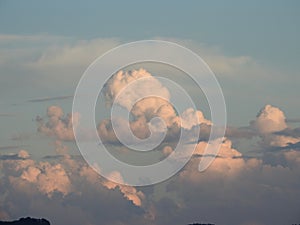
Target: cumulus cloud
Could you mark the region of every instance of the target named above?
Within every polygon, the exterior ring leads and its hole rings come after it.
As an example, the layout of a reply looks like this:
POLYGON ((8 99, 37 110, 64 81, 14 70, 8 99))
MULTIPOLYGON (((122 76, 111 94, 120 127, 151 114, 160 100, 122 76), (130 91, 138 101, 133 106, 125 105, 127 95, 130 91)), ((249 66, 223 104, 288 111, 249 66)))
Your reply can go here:
MULTIPOLYGON (((208 173, 220 174, 229 178, 237 175, 244 166, 245 162, 243 158, 241 153, 232 147, 232 143, 229 139, 224 139, 222 144, 216 157, 213 161, 211 165, 208 169, 208 173)), ((208 154, 204 154, 206 148, 213 148, 212 144, 205 142, 199 142, 196 147, 194 152, 194 156, 201 156, 196 159, 192 160, 197 161, 203 157, 215 157, 208 154)), ((198 168, 193 168, 193 171, 187 169, 186 172, 182 172, 181 175, 192 180, 197 179, 199 173, 198 168)), ((195 165, 192 163, 193 167, 195 165)))
POLYGON ((25 150, 20 150, 18 154, 18 157, 22 159, 26 159, 30 157, 29 153, 25 150))
POLYGON ((137 101, 140 97, 144 95, 148 96, 153 93, 157 93, 157 95, 169 100, 170 96, 168 89, 161 84, 159 80, 152 76, 150 73, 143 69, 128 71, 120 71, 115 74, 107 83, 105 87, 104 93, 106 98, 110 103, 114 102, 118 94, 125 88, 130 88, 128 92, 125 93, 117 99, 117 103, 125 107, 129 110, 133 110, 134 115, 138 116, 142 113, 143 114, 150 108, 158 108, 157 105, 161 106, 161 99, 153 98, 155 99, 150 98, 150 104, 149 106, 142 104, 134 110, 132 107, 137 101), (141 80, 131 88, 129 84, 133 83, 141 78, 146 78, 141 80), (134 92, 132 91, 135 87, 134 92))
POLYGON ((262 138, 265 145, 273 147, 283 147, 296 143, 300 141, 300 137, 293 137, 293 135, 288 135, 287 132, 285 133, 286 130, 289 130, 286 122, 286 118, 284 112, 278 108, 270 105, 266 105, 258 114, 256 120, 251 122, 251 126, 258 131, 262 138))
MULTIPOLYGON (((256 132, 263 140, 264 147, 275 147, 283 151, 273 155, 274 159, 272 164, 265 160, 247 159, 236 148, 228 138, 224 140, 218 156, 208 170, 202 173, 197 172, 199 161, 203 156, 203 149, 209 144, 203 139, 197 145, 196 151, 190 163, 176 176, 164 183, 167 188, 167 194, 155 193, 155 196, 137 188, 115 184, 103 179, 84 162, 82 158, 69 155, 64 145, 58 145, 57 152, 60 156, 48 162, 33 160, 25 149, 16 154, 2 155, 0 162, 0 219, 32 215, 51 217, 52 224, 99 224, 99 220, 104 224, 186 224, 192 221, 211 221, 217 224, 229 224, 238 225, 252 223, 259 224, 282 224, 299 218, 299 186, 299 144, 297 130, 287 126, 284 113, 278 108, 266 105, 249 128, 239 129, 231 129, 227 136, 251 137, 256 132)), ((50 77, 53 84, 70 83, 70 77, 62 79, 60 74, 66 74, 65 69, 76 68, 78 77, 82 74, 77 66, 81 66, 82 70, 97 56, 113 46, 118 45, 118 41, 83 41, 67 44, 59 37, 48 37, 42 34, 38 37, 6 36, 0 35, 0 42, 7 46, 16 41, 29 42, 35 47, 37 42, 47 42, 43 49, 35 50, 35 48, 11 51, 11 49, 1 50, 0 64, 14 67, 21 64, 32 72, 59 74, 50 77), (59 42, 57 46, 52 45, 59 42)), ((199 123, 209 130, 210 122, 204 118, 202 112, 189 110, 178 116, 171 105, 166 100, 149 98, 136 104, 131 112, 135 117, 131 124, 131 128, 141 139, 149 135, 149 121, 156 116, 160 116, 168 127, 169 133, 178 134, 180 120, 183 128, 190 129, 199 123)), ((65 115, 61 108, 53 106, 48 109, 46 122, 40 116, 37 120, 40 132, 54 137, 60 140, 73 140, 74 136, 72 132, 71 115, 65 115)), ((112 101, 124 85, 133 81, 138 77, 148 77, 150 81, 137 91, 146 92, 148 87, 161 92, 168 100, 170 93, 150 76, 147 71, 138 70, 134 76, 128 72, 120 72, 118 79, 112 79, 107 87, 107 100, 112 101)), ((218 49, 205 57, 218 74, 240 74, 238 69, 253 63, 252 59, 246 56, 236 57, 219 56, 218 49)), ((109 120, 105 120, 97 127, 101 137, 112 142, 117 141, 109 120)), ((119 104, 126 108, 137 98, 132 93, 127 93, 126 98, 119 98, 119 104)), ((172 152, 172 146, 165 146, 162 151, 166 156, 172 152)), ((4 146, 4 149, 19 149, 20 146, 4 146)), ((41 80, 49 87, 49 80, 31 78, 35 80, 41 80)), ((260 74, 251 69, 249 73, 260 74)), ((120 176, 117 172, 111 176, 120 176)))
POLYGON ((255 137, 259 137, 260 141, 256 143, 255 147, 260 149, 263 151, 277 150, 281 148, 286 148, 291 145, 300 142, 300 135, 299 128, 293 128, 289 127, 287 121, 286 117, 284 113, 280 108, 270 105, 265 105, 259 112, 254 120, 251 121, 249 126, 245 127, 232 127, 228 126, 226 130, 226 137, 233 138, 234 140, 242 138, 247 139, 251 139, 255 137))
MULTIPOLYGON (((170 94, 167 88, 163 86, 159 80, 158 80, 144 69, 138 69, 140 70, 126 71, 127 72, 120 71, 113 76, 111 78, 106 84, 103 92, 108 103, 110 104, 114 103, 127 109, 134 117, 133 121, 130 123, 130 127, 134 135, 136 135, 140 138, 147 138, 150 134, 149 126, 152 118, 156 117, 160 117, 169 128, 175 123, 176 113, 174 109, 169 102, 170 94), (141 96, 147 96, 144 98, 141 96)), ((121 123, 127 123, 127 118, 123 118, 126 120, 118 120, 118 126, 126 127, 121 123)), ((160 131, 162 125, 156 124, 152 124, 152 128, 160 131)), ((99 133, 104 133, 101 129, 99 133)), ((100 125, 100 128, 104 127, 100 125)))
POLYGON ((78 220, 82 224, 98 224, 100 220, 104 224, 111 224, 129 220, 131 224, 137 224, 142 223, 147 224, 143 217, 146 209, 144 208, 145 200, 144 194, 140 191, 133 187, 114 183, 101 177, 90 167, 86 163, 82 158, 69 155, 65 150, 66 147, 61 142, 57 142, 57 153, 63 152, 63 157, 49 161, 37 161, 30 159, 28 154, 25 150, 21 150, 18 154, 20 157, 0 161, 0 172, 1 178, 0 182, 1 206, 5 207, 0 209, 1 220, 5 218, 10 219, 21 216, 29 215, 41 215, 48 218, 56 224, 69 224, 78 220), (60 211, 68 212, 71 216, 67 218, 60 211))
POLYGON ((3 171, 6 172, 11 185, 16 189, 23 188, 28 188, 33 184, 41 193, 45 194, 50 197, 51 197, 54 192, 59 192, 66 196, 70 191, 71 185, 68 177, 62 165, 60 164, 51 165, 49 162, 36 162, 30 159, 28 152, 24 150, 20 150, 18 154, 15 154, 19 157, 15 158, 10 158, 4 161, 1 166, 3 171))
MULTIPOLYGON (((211 157, 211 155, 204 155, 204 150, 210 144, 203 140, 198 143, 191 161, 176 175, 161 185, 165 186, 165 193, 155 188, 151 192, 145 188, 139 188, 117 184, 102 178, 79 157, 69 155, 68 150, 61 141, 56 142, 56 151, 61 157, 53 159, 49 162, 41 161, 34 161, 24 150, 15 155, 18 157, 0 161, 0 170, 3 175, 0 184, 0 195, 4 197, 1 204, 4 208, 2 214, 8 218, 19 216, 21 212, 50 216, 58 224, 70 223, 78 221, 82 224, 97 224, 100 220, 105 224, 187 224, 191 221, 211 221, 217 224, 228 223, 235 225, 246 224, 253 220, 258 224, 283 224, 287 218, 296 218, 299 214, 299 190, 300 153, 296 150, 281 151, 273 157, 272 163, 265 159, 247 158, 233 146, 231 139, 224 138, 217 156, 209 168, 203 172, 198 171, 199 160, 203 157, 211 157), (74 214, 73 218, 66 218, 60 211, 74 214), (257 214, 257 210, 263 211, 267 208, 264 215, 257 214), (16 205, 21 198, 22 202, 16 205), (220 214, 221 209, 224 213, 220 214)), ((49 121, 55 124, 64 118, 63 110, 56 108, 48 110, 49 121)), ((166 156, 173 151, 172 146, 166 145, 161 151, 166 156)), ((116 171, 110 175, 122 180, 120 172, 116 171)), ((272 133, 264 133, 264 135, 277 135, 272 128, 272 133)), ((197 112, 191 110, 187 114, 197 112)), ((269 127, 274 126, 268 122, 269 127)))
POLYGON ((36 120, 38 123, 38 131, 50 136, 54 136, 60 140, 65 140, 67 141, 74 140, 74 137, 72 120, 73 118, 73 122, 78 120, 78 114, 67 114, 64 118, 64 113, 62 109, 60 107, 56 106, 50 106, 47 110, 47 114, 48 120, 45 124, 44 120, 41 117, 37 117, 36 120))
MULTIPOLYGON (((15 157, 11 157, 1 163, 1 169, 8 178, 12 186, 17 189, 33 185, 41 193, 47 195, 50 199, 54 193, 60 193, 65 196, 71 193, 76 193, 76 186, 75 188, 72 181, 75 175, 75 180, 82 176, 87 178, 87 179, 91 184, 95 184, 103 186, 109 189, 114 189, 118 188, 124 195, 124 197, 131 201, 137 206, 141 206, 144 197, 142 192, 138 191, 133 187, 117 184, 100 177, 96 172, 80 159, 80 162, 75 161, 67 152, 67 147, 60 142, 56 143, 57 148, 56 153, 62 153, 63 155, 59 163, 51 163, 47 161, 35 161, 29 158, 28 152, 24 150, 20 150, 19 153, 14 155, 15 157)), ((116 172, 115 176, 119 176, 122 179, 120 174, 116 172)))
MULTIPOLYGON (((95 184, 103 186, 109 189, 110 190, 118 189, 123 194, 125 198, 132 202, 134 205, 139 206, 141 207, 144 199, 145 198, 144 194, 140 191, 136 190, 134 187, 126 185, 122 185, 118 183, 113 182, 109 180, 100 178, 100 176, 90 167, 86 165, 85 164, 80 171, 80 176, 82 176, 86 177, 87 181, 91 183, 91 184, 95 184)), ((123 179, 121 175, 118 171, 116 171, 109 175, 113 176, 115 180, 119 180, 122 183, 123 179)))
POLYGON ((198 110, 197 111, 193 110, 195 109, 189 108, 182 113, 181 117, 181 121, 182 125, 181 126, 185 129, 191 129, 191 128, 200 124, 212 125, 211 121, 210 121, 206 119, 205 118, 202 112, 198 110))
MULTIPOLYGON (((135 207, 142 209, 142 216, 136 216, 140 222, 152 224, 187 223, 188 219, 199 220, 203 217, 221 224, 225 220, 235 225, 247 223, 255 218, 257 224, 283 223, 285 218, 289 216, 296 218, 298 210, 289 211, 285 209, 289 203, 296 209, 300 207, 298 199, 293 197, 296 193, 298 197, 300 182, 295 182, 299 173, 299 151, 289 149, 276 155, 272 155, 273 159, 269 162, 267 154, 261 159, 245 157, 234 145, 228 137, 248 137, 259 136, 262 141, 262 148, 267 149, 274 147, 287 147, 299 142, 295 129, 290 129, 287 124, 285 116, 282 110, 270 105, 266 105, 248 127, 227 129, 226 135, 217 156, 211 165, 206 171, 199 173, 198 166, 202 157, 213 157, 203 152, 207 147, 214 148, 206 141, 212 122, 204 118, 203 112, 187 108, 180 116, 169 103, 170 93, 158 80, 145 70, 141 69, 128 72, 120 71, 109 80, 103 92, 110 107, 113 101, 132 113, 133 118, 130 122, 130 129, 140 138, 146 138, 150 135, 151 119, 158 116, 162 119, 170 136, 178 133, 181 128, 192 131, 195 126, 200 125, 204 130, 203 139, 199 138, 193 157, 180 173, 165 183, 167 194, 163 197, 154 197, 155 193, 147 193, 133 187, 117 184, 99 177, 97 173, 85 164, 79 163, 66 153, 62 145, 57 151, 62 157, 55 159, 63 160, 59 163, 37 163, 23 155, 22 161, 10 160, 3 160, 5 174, 11 174, 6 182, 15 189, 30 194, 30 184, 34 184, 37 191, 50 199, 59 194, 65 199, 75 196, 77 201, 84 195, 84 191, 79 188, 79 182, 87 182, 89 187, 98 194, 109 193, 117 194, 124 201, 130 202, 130 210, 135 207), (132 91, 126 91, 124 96, 118 96, 126 87, 140 78, 147 78, 132 91), (140 100, 139 93, 151 93, 152 89, 158 91, 164 98, 151 97, 140 100), (234 218, 227 219, 215 212, 221 209, 229 215, 240 215, 234 218), (269 209, 268 214, 270 218, 263 216, 255 217, 258 208, 262 212, 265 208, 269 209), (54 177, 58 177, 59 184, 51 185, 54 177), (170 208, 161 213, 159 209, 170 208), (278 216, 278 211, 282 213, 282 217, 278 216), (42 181, 43 185, 38 183, 42 181)), ((47 115, 49 121, 45 122, 38 117, 39 131, 62 140, 74 140, 70 115, 65 116, 61 108, 53 106, 48 108, 47 115)), ((119 142, 112 128, 111 120, 107 119, 100 122, 98 129, 99 134, 102 139, 109 142, 119 142)), ((166 145, 161 149, 164 156, 171 154, 173 150, 173 145, 166 145)), ((122 180, 120 171, 116 171, 110 175, 122 180)), ((128 121, 119 119, 118 124, 121 128, 128 121)), ((110 223, 117 223, 121 221, 110 220, 110 223)), ((119 203, 120 199, 114 201, 119 203)))
MULTIPOLYGON (((281 164, 271 165, 259 159, 244 159, 241 153, 232 147, 232 143, 228 140, 225 140, 220 150, 219 155, 205 172, 199 173, 198 168, 199 161, 203 155, 197 156, 195 155, 186 167, 179 173, 178 177, 172 179, 167 186, 167 191, 168 195, 176 194, 178 200, 172 200, 173 209, 177 213, 172 215, 172 219, 163 222, 167 224, 173 221, 180 221, 183 223, 191 218, 195 221, 211 221, 217 224, 227 223, 230 224, 242 224, 251 221, 256 221, 257 224, 281 224, 289 218, 297 218, 299 211, 299 199, 294 199, 299 193, 300 181, 296 178, 299 171, 299 152, 288 152, 284 153, 284 157, 288 161, 287 165, 281 164), (258 214, 257 211, 264 211, 264 214, 258 214), (227 219, 225 215, 230 215, 227 219), (179 203, 176 207, 176 202, 179 203)), ((197 151, 201 154, 206 143, 200 142, 197 147, 197 151)))
POLYGON ((286 119, 284 114, 283 111, 276 107, 270 105, 266 105, 258 114, 256 120, 251 124, 262 134, 271 133, 283 130, 283 129, 287 128, 286 119))
MULTIPOLYGON (((143 69, 127 71, 120 71, 111 77, 104 88, 103 93, 106 98, 108 105, 116 104, 126 109, 132 114, 133 118, 129 125, 134 135, 142 139, 150 136, 151 132, 166 132, 166 140, 179 136, 180 128, 190 130, 195 126, 204 125, 211 126, 211 122, 205 118, 201 111, 190 108, 186 109, 180 116, 178 114, 170 102, 171 94, 167 88, 157 79, 150 73, 143 69), (152 118, 160 118, 161 122, 154 122, 152 118)), ((112 124, 110 120, 103 120, 98 127, 99 134, 104 141, 112 142, 117 141, 116 136, 112 129, 112 124)), ((119 129, 126 128, 127 119, 113 118, 119 129)), ((130 139, 129 131, 123 130, 122 134, 129 136, 125 139, 130 139)))

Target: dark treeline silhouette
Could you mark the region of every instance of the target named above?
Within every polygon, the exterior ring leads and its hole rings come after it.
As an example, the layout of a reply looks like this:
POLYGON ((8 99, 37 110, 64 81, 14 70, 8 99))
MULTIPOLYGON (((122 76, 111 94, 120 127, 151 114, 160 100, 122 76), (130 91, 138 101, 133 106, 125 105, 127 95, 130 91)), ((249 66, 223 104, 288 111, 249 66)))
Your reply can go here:
POLYGON ((214 225, 216 224, 208 223, 192 223, 190 224, 187 225, 214 225))
POLYGON ((37 219, 28 217, 26 218, 22 218, 18 220, 14 221, 0 221, 0 225, 50 225, 50 222, 48 220, 44 219, 37 219))
MULTIPOLYGON (((48 220, 41 218, 43 219, 37 219, 28 217, 26 218, 22 218, 18 220, 14 221, 0 221, 0 225, 50 225, 50 222, 48 220)), ((214 225, 216 224, 210 223, 191 223, 187 225, 214 225)))

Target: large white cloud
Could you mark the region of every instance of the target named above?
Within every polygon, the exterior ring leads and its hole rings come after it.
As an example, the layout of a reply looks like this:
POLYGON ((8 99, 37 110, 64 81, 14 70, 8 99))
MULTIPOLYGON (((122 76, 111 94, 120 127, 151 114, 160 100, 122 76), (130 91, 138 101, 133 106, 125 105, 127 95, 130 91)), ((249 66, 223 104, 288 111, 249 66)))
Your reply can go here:
MULTIPOLYGON (((167 137, 174 136, 179 132, 180 127, 190 130, 195 126, 202 124, 211 125, 210 121, 206 119, 201 111, 190 108, 186 109, 180 116, 175 110, 174 106, 169 102, 172 94, 157 78, 142 68, 138 70, 126 71, 120 71, 111 77, 105 86, 103 93, 106 97, 106 99, 110 105, 115 104, 119 105, 127 109, 132 114, 133 119, 130 123, 130 127, 134 135, 140 138, 146 138, 152 133, 149 131, 158 132, 162 132, 167 131, 167 137), (163 120, 164 126, 160 123, 155 123, 153 124, 151 120, 157 117, 163 120), (144 98, 140 98, 143 96, 148 96, 144 98)), ((105 140, 112 141, 116 141, 116 137, 112 129, 112 125, 109 120, 104 120, 99 124, 98 129, 101 137, 105 140)), ((127 118, 124 119, 115 120, 119 129, 126 128, 127 118)), ((123 129, 122 134, 126 135, 129 132, 123 129)), ((129 135, 127 139, 131 138, 129 135)))
POLYGON ((288 126, 286 122, 286 117, 283 111, 280 109, 271 105, 266 105, 265 107, 261 109, 257 116, 255 120, 251 122, 251 126, 258 131, 262 138, 265 145, 276 147, 284 147, 290 144, 294 144, 300 141, 300 138, 291 136, 292 135, 284 135, 278 134, 282 131, 283 131, 288 128, 288 126))
POLYGON ((261 109, 261 110, 257 116, 256 120, 253 122, 253 126, 261 133, 263 134, 277 132, 275 131, 280 131, 286 128, 287 128, 286 119, 284 114, 283 111, 276 107, 270 105, 266 105, 265 107, 261 109))

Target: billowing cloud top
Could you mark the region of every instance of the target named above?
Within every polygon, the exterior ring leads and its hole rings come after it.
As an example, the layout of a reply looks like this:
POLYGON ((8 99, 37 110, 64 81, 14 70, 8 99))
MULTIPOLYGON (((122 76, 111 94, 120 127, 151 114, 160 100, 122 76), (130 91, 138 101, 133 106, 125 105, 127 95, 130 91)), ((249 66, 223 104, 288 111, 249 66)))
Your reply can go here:
MULTIPOLYGON (((299 188, 300 156, 299 147, 300 139, 298 131, 288 127, 285 115, 281 109, 267 104, 247 128, 237 128, 230 133, 233 138, 240 130, 245 131, 251 136, 257 136, 258 141, 254 146, 263 150, 261 157, 248 157, 243 153, 244 149, 237 148, 233 139, 226 138, 222 139, 222 144, 217 156, 211 165, 206 171, 199 173, 198 169, 199 161, 202 157, 213 157, 208 154, 204 154, 204 149, 211 144, 200 138, 190 162, 176 175, 166 182, 155 187, 139 188, 117 184, 102 178, 84 162, 82 158, 70 155, 61 140, 74 140, 72 114, 65 114, 59 106, 50 106, 47 111, 47 121, 38 116, 38 131, 58 139, 56 152, 62 156, 52 161, 36 161, 31 158, 27 151, 23 150, 12 157, 0 157, 0 168, 3 175, 0 182, 0 193, 4 196, 0 208, 0 216, 8 218, 19 215, 24 212, 46 214, 53 218, 57 218, 56 224, 68 224, 76 222, 82 224, 98 224, 100 220, 105 224, 147 224, 151 225, 174 224, 186 224, 191 221, 200 221, 204 218, 217 224, 228 223, 236 225, 247 224, 283 224, 289 218, 296 218, 299 214, 299 188), (65 214, 59 211, 71 213, 75 218, 66 218, 65 214), (230 219, 219 213, 222 209, 230 219), (21 200, 27 204, 15 204, 21 200), (45 207, 40 205, 49 205, 53 208, 45 207), (264 215, 256 213, 259 211, 264 212, 264 215)), ((110 104, 116 100, 118 104, 131 112, 134 117, 130 124, 132 130, 140 139, 149 136, 149 122, 153 117, 160 116, 165 123, 170 136, 176 134, 180 128, 192 130, 194 126, 200 125, 208 127, 208 132, 211 124, 199 110, 187 109, 179 116, 167 100, 171 98, 169 90, 147 71, 141 69, 129 72, 119 71, 107 83, 104 93, 107 100, 110 104), (150 97, 137 102, 139 92, 147 92, 150 88, 159 91, 166 99, 150 97), (140 78, 146 78, 135 92, 128 92, 122 97, 117 97, 127 85, 133 83, 140 78)), ((111 121, 107 119, 100 122, 98 126, 98 131, 102 139, 111 142, 118 143, 111 125, 111 121)), ((166 156, 172 153, 174 146, 170 138, 161 149, 161 154, 166 156)), ((122 171, 115 171, 110 175, 122 181, 122 171)), ((113 147, 124 149, 119 144, 113 147)))
POLYGON ((287 128, 285 114, 278 108, 270 105, 266 105, 258 114, 256 119, 253 124, 258 130, 259 132, 263 134, 268 133, 272 133, 278 131, 280 131, 286 128, 287 128))

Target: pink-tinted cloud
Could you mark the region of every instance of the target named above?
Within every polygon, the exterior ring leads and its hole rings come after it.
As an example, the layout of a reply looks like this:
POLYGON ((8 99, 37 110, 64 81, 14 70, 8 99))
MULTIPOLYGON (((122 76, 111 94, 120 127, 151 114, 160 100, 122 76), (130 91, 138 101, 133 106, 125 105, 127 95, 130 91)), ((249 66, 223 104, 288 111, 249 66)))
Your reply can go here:
POLYGON ((78 115, 74 115, 68 114, 65 117, 63 111, 60 107, 56 106, 50 106, 47 110, 47 114, 48 120, 47 122, 43 122, 45 121, 39 117, 37 117, 38 127, 38 131, 47 135, 55 137, 59 139, 60 140, 65 140, 67 141, 74 140, 73 126, 72 121, 72 115, 73 117, 73 121, 76 121, 76 117, 78 120, 78 115))

